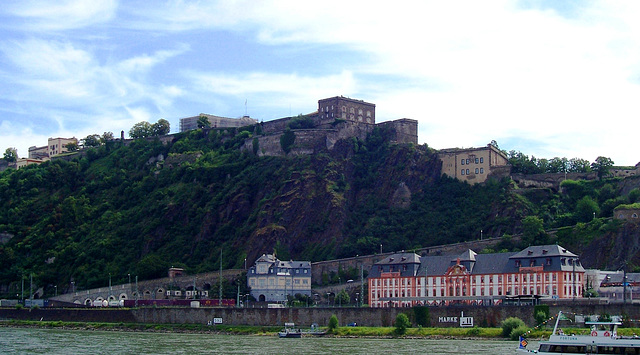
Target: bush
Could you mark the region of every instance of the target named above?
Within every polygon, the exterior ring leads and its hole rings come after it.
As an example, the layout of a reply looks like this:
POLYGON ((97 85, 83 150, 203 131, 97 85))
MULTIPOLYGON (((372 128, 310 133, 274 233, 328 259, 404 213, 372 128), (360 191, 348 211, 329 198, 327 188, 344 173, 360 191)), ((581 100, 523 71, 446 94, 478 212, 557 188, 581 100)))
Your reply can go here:
POLYGON ((331 316, 328 323, 328 328, 330 332, 332 332, 338 329, 339 325, 339 322, 337 317, 335 314, 331 316))
POLYGON ((523 324, 515 328, 511 331, 509 336, 511 340, 519 340, 519 337, 524 334, 530 329, 523 324))
POLYGON ((396 318, 395 325, 395 331, 396 335, 403 335, 406 333, 406 329, 411 326, 411 324, 407 315, 403 313, 399 313, 396 318))
POLYGON ((513 330, 518 328, 521 327, 525 327, 525 326, 524 322, 520 319, 516 317, 511 317, 509 318, 508 318, 503 321, 501 326, 502 330, 502 335, 505 337, 510 337, 512 333, 513 330))
POLYGON ((467 335, 472 336, 476 336, 480 335, 481 331, 479 327, 475 326, 473 327, 468 329, 467 331, 467 335))

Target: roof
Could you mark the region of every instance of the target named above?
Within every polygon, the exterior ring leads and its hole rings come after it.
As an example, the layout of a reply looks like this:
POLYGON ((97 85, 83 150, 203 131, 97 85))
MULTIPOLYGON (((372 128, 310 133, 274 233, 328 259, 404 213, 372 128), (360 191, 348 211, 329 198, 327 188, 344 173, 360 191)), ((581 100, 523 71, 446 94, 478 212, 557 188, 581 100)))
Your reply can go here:
POLYGON ((535 258, 552 256, 556 256, 577 257, 577 255, 560 246, 556 244, 557 245, 531 246, 512 256, 512 258, 535 258))
POLYGON ((411 263, 420 263, 420 256, 414 253, 409 253, 404 252, 400 253, 396 253, 389 256, 383 259, 376 263, 376 265, 393 265, 411 263))

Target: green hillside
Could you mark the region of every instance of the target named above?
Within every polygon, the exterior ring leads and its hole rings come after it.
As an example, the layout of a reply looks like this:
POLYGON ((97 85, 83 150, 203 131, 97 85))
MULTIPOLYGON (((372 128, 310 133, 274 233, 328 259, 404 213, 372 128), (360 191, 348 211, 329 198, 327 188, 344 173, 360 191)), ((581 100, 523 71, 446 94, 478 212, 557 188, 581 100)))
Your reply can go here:
POLYGON ((242 129, 197 130, 173 136, 173 140, 165 144, 158 140, 138 139, 125 146, 118 140, 87 150, 68 161, 61 159, 0 173, 0 231, 14 236, 0 247, 0 297, 15 289, 22 276, 33 274, 35 284, 43 286, 47 294, 53 294, 52 284, 61 292, 69 290, 72 279, 78 289, 104 286, 109 273, 114 283, 125 282, 128 274, 147 279, 164 276, 168 267, 183 267, 190 273, 218 270, 221 249, 225 268, 242 268, 245 258, 251 263, 258 255, 275 251, 280 259, 298 258, 316 261, 378 252, 381 244, 385 251, 417 248, 489 237, 504 237, 499 249, 515 249, 528 244, 559 242, 567 247, 582 249, 595 240, 620 229, 620 224, 607 219, 618 204, 635 202, 640 194, 637 189, 623 195, 620 180, 581 182, 565 181, 563 195, 547 189, 520 190, 508 179, 473 186, 440 176, 440 161, 428 146, 390 145, 385 141, 385 131, 377 130, 365 141, 351 139, 338 142, 332 151, 311 156, 261 157, 237 149, 253 134, 254 126, 242 129), (514 243, 509 236, 524 232, 522 244, 514 243), (548 235, 544 229, 561 228, 557 233, 548 235))

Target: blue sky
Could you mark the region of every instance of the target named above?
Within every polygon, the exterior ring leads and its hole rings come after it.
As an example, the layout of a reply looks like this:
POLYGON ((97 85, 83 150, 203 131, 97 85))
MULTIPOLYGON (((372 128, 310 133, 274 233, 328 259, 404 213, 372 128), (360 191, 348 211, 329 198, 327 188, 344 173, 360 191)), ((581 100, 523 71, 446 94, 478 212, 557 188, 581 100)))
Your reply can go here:
POLYGON ((407 118, 419 120, 419 141, 437 149, 482 146, 495 139, 502 149, 519 151, 539 158, 576 157, 592 161, 599 156, 608 156, 618 165, 635 165, 640 159, 634 147, 640 125, 640 2, 636 1, 332 1, 171 1, 59 0, 53 5, 43 0, 5 0, 0 8, 0 148, 16 147, 20 157, 28 155, 28 146, 44 146, 48 137, 84 137, 95 133, 128 131, 136 122, 167 119, 176 133, 180 118, 205 113, 230 117, 249 115, 263 121, 315 111, 318 99, 341 95, 376 103, 377 121, 407 118))

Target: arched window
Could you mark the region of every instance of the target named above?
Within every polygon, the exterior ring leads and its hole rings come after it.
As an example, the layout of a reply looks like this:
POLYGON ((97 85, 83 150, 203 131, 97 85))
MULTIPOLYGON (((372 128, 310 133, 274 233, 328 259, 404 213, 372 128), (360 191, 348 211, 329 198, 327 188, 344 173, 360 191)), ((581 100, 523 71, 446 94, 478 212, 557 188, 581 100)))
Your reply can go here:
POLYGON ((633 213, 631 217, 634 218, 638 218, 638 214, 637 213, 633 213))

